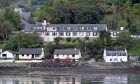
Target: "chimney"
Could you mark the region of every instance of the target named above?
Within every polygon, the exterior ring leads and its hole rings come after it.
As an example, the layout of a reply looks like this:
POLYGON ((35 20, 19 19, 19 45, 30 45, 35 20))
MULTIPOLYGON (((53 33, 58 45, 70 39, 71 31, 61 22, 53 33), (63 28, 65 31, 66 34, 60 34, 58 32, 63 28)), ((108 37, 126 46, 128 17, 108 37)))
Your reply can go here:
POLYGON ((120 30, 123 31, 124 29, 124 27, 121 27, 120 30))
POLYGON ((2 51, 2 49, 0 49, 0 54, 2 51))

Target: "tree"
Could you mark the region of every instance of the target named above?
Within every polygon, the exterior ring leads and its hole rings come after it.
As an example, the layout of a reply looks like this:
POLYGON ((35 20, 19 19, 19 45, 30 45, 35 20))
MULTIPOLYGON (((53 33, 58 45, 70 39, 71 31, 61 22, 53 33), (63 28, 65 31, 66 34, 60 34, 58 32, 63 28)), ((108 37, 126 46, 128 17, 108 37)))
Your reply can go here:
POLYGON ((100 37, 99 35, 100 40, 104 46, 108 46, 111 45, 111 36, 110 32, 102 31, 100 31, 100 37))
POLYGON ((133 39, 131 38, 129 33, 127 32, 123 32, 119 33, 119 34, 114 43, 116 45, 124 47, 122 48, 127 48, 132 46, 133 44, 133 39))
POLYGON ((5 9, 3 16, 4 16, 4 20, 7 20, 11 22, 15 28, 18 28, 20 24, 20 15, 12 10, 12 9, 8 7, 8 8, 5 9))
POLYGON ((5 21, 1 23, 0 26, 0 38, 3 40, 9 38, 9 37, 11 34, 12 28, 13 30, 13 26, 9 21, 5 21))
POLYGON ((11 37, 7 42, 5 48, 5 49, 9 49, 17 51, 20 49, 18 48, 39 48, 43 46, 43 42, 42 37, 41 39, 37 33, 28 34, 24 33, 20 33, 16 34, 16 35, 11 37))

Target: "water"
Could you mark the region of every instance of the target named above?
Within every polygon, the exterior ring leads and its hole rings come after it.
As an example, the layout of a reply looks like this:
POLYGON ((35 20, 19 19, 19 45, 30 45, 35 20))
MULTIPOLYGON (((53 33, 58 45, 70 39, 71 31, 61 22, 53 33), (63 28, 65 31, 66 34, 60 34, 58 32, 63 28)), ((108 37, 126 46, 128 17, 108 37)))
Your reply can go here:
POLYGON ((10 76, 6 75, 0 75, 0 84, 140 84, 140 75, 134 74, 84 74, 80 75, 81 74, 77 75, 61 75, 57 76, 59 75, 43 76, 19 76, 15 75, 17 76, 9 75, 10 76))

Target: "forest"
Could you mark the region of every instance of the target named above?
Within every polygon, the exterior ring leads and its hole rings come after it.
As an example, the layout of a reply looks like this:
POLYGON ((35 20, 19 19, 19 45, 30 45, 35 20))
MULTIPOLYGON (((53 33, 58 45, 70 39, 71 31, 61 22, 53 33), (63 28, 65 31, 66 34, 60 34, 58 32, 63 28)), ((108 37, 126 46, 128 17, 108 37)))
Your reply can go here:
POLYGON ((49 21, 51 23, 58 23, 67 24, 65 23, 76 24, 82 23, 86 24, 91 23, 93 24, 98 23, 103 23, 108 24, 108 28, 112 29, 113 30, 117 30, 121 27, 124 27, 125 29, 129 29, 131 33, 139 33, 140 29, 140 0, 46 0, 40 9, 37 14, 38 18, 38 21, 41 21, 45 19, 49 21))

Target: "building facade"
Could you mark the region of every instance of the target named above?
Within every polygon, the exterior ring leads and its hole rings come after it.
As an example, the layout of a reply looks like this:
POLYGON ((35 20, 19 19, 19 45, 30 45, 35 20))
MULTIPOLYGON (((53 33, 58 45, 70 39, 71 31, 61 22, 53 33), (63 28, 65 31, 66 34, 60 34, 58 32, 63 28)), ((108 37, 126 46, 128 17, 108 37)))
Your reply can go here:
POLYGON ((23 32, 30 33, 34 31, 37 31, 44 40, 45 41, 54 41, 54 38, 58 37, 67 38, 79 38, 90 37, 95 38, 99 37, 99 31, 103 30, 106 31, 107 31, 107 25, 105 24, 50 24, 45 21, 43 23, 37 24, 29 24, 25 25, 25 30, 24 28, 23 32))
POLYGON ((54 60, 57 59, 64 60, 68 59, 77 61, 82 57, 81 54, 80 50, 78 49, 55 49, 54 54, 54 60))
POLYGON ((0 53, 0 62, 13 62, 16 58, 16 53, 15 52, 10 50, 7 50, 0 53))
POLYGON ((105 48, 103 56, 105 62, 127 62, 128 61, 128 57, 127 50, 116 50, 118 51, 114 50, 106 50, 105 48))
POLYGON ((41 22, 34 24, 26 24, 24 29, 23 32, 28 33, 32 33, 34 31, 38 32, 40 34, 40 38, 41 36, 44 40, 45 41, 54 41, 54 39, 58 37, 65 38, 83 38, 87 37, 94 38, 98 38, 99 36, 99 31, 101 31, 101 30, 110 32, 112 38, 113 37, 117 37, 117 35, 121 32, 125 32, 123 31, 128 32, 126 31, 125 31, 123 27, 120 28, 120 30, 108 30, 107 25, 108 24, 53 24, 47 23, 45 20, 43 23, 39 23, 41 22))
POLYGON ((42 60, 40 59, 44 58, 44 49, 42 48, 21 48, 19 52, 19 60, 42 60))

